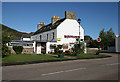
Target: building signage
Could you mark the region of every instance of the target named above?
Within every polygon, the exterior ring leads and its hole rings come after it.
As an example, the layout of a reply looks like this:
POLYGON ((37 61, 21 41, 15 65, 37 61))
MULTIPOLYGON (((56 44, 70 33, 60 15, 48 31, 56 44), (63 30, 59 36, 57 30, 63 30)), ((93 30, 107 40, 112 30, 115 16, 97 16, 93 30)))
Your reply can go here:
POLYGON ((80 38, 80 36, 76 36, 68 35, 64 35, 64 38, 80 38))
POLYGON ((58 41, 61 41, 61 38, 57 38, 58 41))

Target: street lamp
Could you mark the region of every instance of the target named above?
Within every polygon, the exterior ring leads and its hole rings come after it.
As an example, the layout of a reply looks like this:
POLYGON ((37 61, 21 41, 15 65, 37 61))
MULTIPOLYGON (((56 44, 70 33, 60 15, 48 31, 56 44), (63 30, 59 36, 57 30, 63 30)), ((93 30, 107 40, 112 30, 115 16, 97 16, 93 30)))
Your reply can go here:
POLYGON ((80 54, 80 25, 81 19, 76 20, 78 21, 79 25, 79 41, 78 39, 79 43, 79 56, 80 54))

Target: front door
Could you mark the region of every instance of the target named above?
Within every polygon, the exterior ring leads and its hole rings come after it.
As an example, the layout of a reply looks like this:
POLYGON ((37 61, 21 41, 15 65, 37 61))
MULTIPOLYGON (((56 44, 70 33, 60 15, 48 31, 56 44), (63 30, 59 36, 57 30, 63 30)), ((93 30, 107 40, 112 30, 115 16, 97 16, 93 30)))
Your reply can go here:
POLYGON ((45 54, 46 52, 46 43, 41 43, 41 53, 45 54))

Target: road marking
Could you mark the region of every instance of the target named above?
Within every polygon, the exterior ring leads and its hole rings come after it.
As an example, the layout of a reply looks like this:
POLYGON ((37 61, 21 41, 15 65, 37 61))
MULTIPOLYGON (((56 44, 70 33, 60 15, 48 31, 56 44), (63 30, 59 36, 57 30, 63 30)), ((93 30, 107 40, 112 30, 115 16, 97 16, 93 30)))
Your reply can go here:
POLYGON ((67 70, 55 72, 43 74, 40 75, 42 76, 51 75, 61 73, 66 72, 70 72, 80 70, 87 69, 85 68, 79 68, 75 69, 67 70))
POLYGON ((120 64, 120 63, 111 63, 113 64, 106 64, 108 65, 112 65, 110 66, 115 65, 116 65, 120 64))

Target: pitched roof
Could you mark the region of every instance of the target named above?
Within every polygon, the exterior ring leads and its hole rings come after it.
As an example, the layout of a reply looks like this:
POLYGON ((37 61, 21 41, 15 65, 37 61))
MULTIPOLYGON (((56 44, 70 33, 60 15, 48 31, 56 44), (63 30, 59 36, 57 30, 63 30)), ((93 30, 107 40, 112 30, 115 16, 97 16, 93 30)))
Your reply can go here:
POLYGON ((23 38, 30 38, 31 36, 31 34, 24 34, 20 37, 23 38))
POLYGON ((44 32, 49 31, 53 29, 56 29, 58 25, 59 25, 66 19, 64 18, 62 19, 61 19, 57 21, 53 24, 51 23, 42 27, 33 34, 34 35, 44 32))

